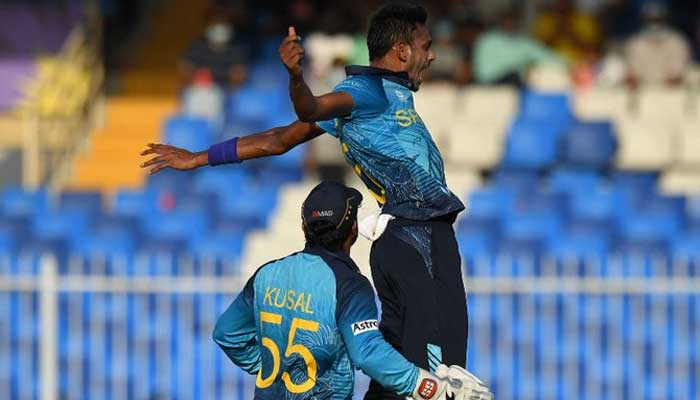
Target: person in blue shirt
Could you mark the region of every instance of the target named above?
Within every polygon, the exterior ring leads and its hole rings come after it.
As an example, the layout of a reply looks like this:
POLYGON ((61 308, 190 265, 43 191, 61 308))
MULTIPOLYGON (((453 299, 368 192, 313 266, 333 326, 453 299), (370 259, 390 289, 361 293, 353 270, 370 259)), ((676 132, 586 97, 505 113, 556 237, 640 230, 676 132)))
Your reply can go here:
POLYGON ((362 199, 360 192, 335 182, 325 181, 316 186, 309 194, 302 207, 302 224, 307 246, 301 251, 263 265, 249 280, 240 294, 217 321, 213 335, 214 340, 234 363, 250 374, 257 374, 255 399, 352 399, 354 367, 359 368, 390 390, 403 397, 410 396, 416 399, 438 399, 446 393, 457 396, 466 393, 448 381, 413 365, 387 343, 379 331, 374 293, 370 284, 348 255, 357 237, 357 211, 362 199))
MULTIPOLYGON (((390 4, 379 10, 370 21, 367 40, 370 57, 370 67, 347 67, 348 77, 330 93, 315 97, 304 81, 302 66, 304 50, 292 26, 280 47, 280 56, 290 75, 289 92, 299 120, 289 125, 216 144, 206 151, 196 153, 162 144, 150 144, 142 155, 156 155, 141 165, 152 173, 168 168, 187 170, 206 165, 218 165, 285 153, 295 146, 327 132, 337 138, 349 164, 359 176, 390 221, 383 230, 374 230, 370 262, 374 284, 382 306, 382 316, 379 329, 389 343, 407 359, 422 368, 435 371, 439 364, 466 366, 466 358, 468 318, 460 255, 452 223, 465 206, 447 187, 442 158, 427 128, 414 108, 413 92, 419 89, 423 75, 434 59, 431 36, 426 28, 427 12, 422 6, 408 4, 390 4)), ((365 399, 400 399, 392 390, 373 379, 365 399)))

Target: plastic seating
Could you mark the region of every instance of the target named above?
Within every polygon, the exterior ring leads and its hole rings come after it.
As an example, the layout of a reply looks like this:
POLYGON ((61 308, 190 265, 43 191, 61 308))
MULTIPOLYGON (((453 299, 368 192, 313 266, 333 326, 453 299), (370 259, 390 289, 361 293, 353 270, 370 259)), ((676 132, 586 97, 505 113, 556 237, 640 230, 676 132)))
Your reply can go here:
POLYGON ((21 188, 12 187, 4 190, 2 194, 0 212, 5 215, 26 216, 31 215, 38 212, 42 212, 48 210, 50 205, 48 193, 44 190, 32 191, 26 191, 21 188))
POLYGON ((207 120, 195 117, 175 116, 168 119, 165 123, 163 137, 165 143, 192 151, 200 151, 205 150, 215 142, 215 135, 212 128, 207 120))
POLYGON ((551 166, 557 161, 559 154, 558 138, 560 134, 555 126, 545 121, 519 119, 514 122, 509 135, 506 140, 505 151, 503 162, 504 166, 512 168, 544 169, 551 166))
POLYGON ((700 148, 700 121, 696 120, 692 121, 687 121, 682 124, 678 138, 676 162, 678 166, 690 169, 694 171, 700 171, 700 148))
POLYGON ((79 240, 88 233, 91 222, 91 216, 77 211, 54 211, 46 213, 35 215, 32 220, 32 231, 33 235, 39 238, 50 239, 56 239, 79 240))
POLYGON ((285 93, 274 88, 257 86, 251 84, 247 84, 234 91, 228 98, 227 123, 233 122, 254 123, 263 123, 267 120, 269 115, 290 108, 289 100, 285 93))
POLYGON ((573 106, 576 116, 585 120, 595 120, 608 119, 615 120, 624 116, 629 113, 629 99, 627 91, 623 89, 608 89, 589 88, 576 91, 573 97, 573 106))
POLYGON ((554 93, 541 93, 530 91, 526 91, 521 94, 520 116, 526 119, 541 121, 547 121, 558 129, 566 129, 573 120, 573 115, 569 103, 569 99, 566 94, 554 93))
POLYGON ((113 205, 111 210, 115 215, 136 217, 152 213, 158 210, 158 193, 152 190, 136 191, 127 191, 123 190, 118 192, 117 192, 113 200, 113 205))
POLYGON ((600 179, 595 172, 588 170, 562 169, 558 169, 553 171, 548 180, 550 190, 556 193, 580 194, 583 195, 597 189, 600 179))
POLYGON ((175 211, 161 214, 157 218, 143 220, 143 227, 144 233, 153 239, 178 240, 189 240, 205 233, 209 226, 210 222, 210 215, 205 211, 175 211))
POLYGON ((148 175, 146 190, 150 190, 158 192, 169 192, 175 194, 180 194, 188 191, 196 173, 195 171, 177 171, 170 169, 165 169, 153 175, 148 175))
POLYGON ((562 142, 562 160, 565 165, 601 169, 607 167, 614 159, 616 147, 616 139, 613 133, 613 129, 610 122, 575 122, 564 136, 562 142))
POLYGON ((97 192, 65 192, 60 195, 58 203, 58 209, 62 211, 79 212, 87 213, 91 215, 99 215, 102 211, 102 207, 103 201, 101 193, 97 192))
POLYGON ((617 121, 616 130, 619 143, 616 160, 616 166, 621 169, 642 170, 657 170, 665 168, 673 164, 675 157, 675 145, 676 128, 673 124, 662 121, 628 117, 617 121))
POLYGON ((491 186, 474 191, 469 197, 466 202, 466 213, 471 216, 486 217, 498 217, 512 208, 516 198, 515 191, 510 188, 491 186))
POLYGON ((444 155, 449 162, 460 166, 481 169, 489 169, 495 167, 503 156, 503 146, 507 125, 506 121, 473 119, 463 118, 458 118, 449 125, 447 138, 433 138, 442 150, 444 155))
POLYGON ((192 183, 195 190, 202 193, 221 193, 246 184, 251 179, 246 170, 237 166, 220 166, 216 168, 206 168, 199 172, 194 178, 192 183))
POLYGON ((221 215, 225 217, 234 217, 244 219, 254 219, 262 224, 266 224, 267 218, 275 207, 277 202, 277 190, 260 187, 242 187, 237 191, 229 191, 221 199, 221 215))
POLYGON ((244 236, 242 234, 222 233, 216 233, 216 234, 204 236, 195 239, 191 246, 191 248, 194 254, 200 256, 219 258, 226 258, 239 259, 242 252, 244 236))
POLYGON ((530 192, 537 189, 538 187, 540 177, 537 172, 530 170, 524 170, 503 168, 494 172, 490 180, 494 185, 504 187, 512 188, 519 192, 524 192, 522 191, 530 192))

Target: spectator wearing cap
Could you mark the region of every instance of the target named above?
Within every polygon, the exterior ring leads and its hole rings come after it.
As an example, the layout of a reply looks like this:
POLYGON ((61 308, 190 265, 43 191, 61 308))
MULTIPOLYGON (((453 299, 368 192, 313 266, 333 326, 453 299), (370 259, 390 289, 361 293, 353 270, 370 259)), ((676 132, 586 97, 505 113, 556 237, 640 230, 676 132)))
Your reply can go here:
POLYGON ((179 67, 184 86, 191 84, 197 71, 205 69, 210 72, 214 82, 224 91, 241 84, 245 81, 247 74, 247 66, 250 56, 250 48, 236 37, 236 31, 228 12, 224 9, 214 8, 208 12, 206 26, 202 36, 194 40, 184 54, 179 67))
POLYGON ((690 47, 687 39, 679 32, 670 26, 667 22, 667 9, 664 3, 652 1, 644 5, 642 12, 644 24, 641 30, 630 38, 625 45, 625 60, 627 71, 627 79, 630 86, 635 87, 639 85, 666 85, 673 86, 681 84, 685 77, 690 62, 690 47))

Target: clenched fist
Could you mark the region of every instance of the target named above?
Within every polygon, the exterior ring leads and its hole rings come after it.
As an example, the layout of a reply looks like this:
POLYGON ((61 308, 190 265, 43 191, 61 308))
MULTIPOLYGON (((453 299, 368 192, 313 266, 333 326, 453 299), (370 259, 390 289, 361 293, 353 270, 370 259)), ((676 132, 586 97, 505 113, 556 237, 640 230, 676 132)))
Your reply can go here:
POLYGON ((301 77, 303 72, 301 64, 305 53, 303 48, 300 43, 301 38, 297 35, 294 27, 289 27, 287 36, 280 45, 279 50, 280 58, 292 77, 301 77))

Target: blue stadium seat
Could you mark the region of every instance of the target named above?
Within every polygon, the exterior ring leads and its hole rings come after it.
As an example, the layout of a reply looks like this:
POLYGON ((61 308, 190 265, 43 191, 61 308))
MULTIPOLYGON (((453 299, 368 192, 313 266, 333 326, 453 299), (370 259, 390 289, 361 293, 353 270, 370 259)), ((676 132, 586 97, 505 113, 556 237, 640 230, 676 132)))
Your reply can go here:
POLYGON ((535 191, 527 192, 521 193, 516 199, 512 206, 508 211, 508 216, 542 216, 547 217, 551 215, 564 217, 569 215, 570 209, 570 198, 568 194, 542 191, 535 191))
POLYGON ((521 97, 520 116, 529 119, 548 122, 559 130, 567 128, 573 121, 573 115, 569 104, 569 100, 567 94, 543 93, 539 93, 532 91, 524 91, 521 97))
POLYGON ((148 176, 146 190, 149 190, 159 192, 166 192, 176 194, 186 193, 190 188, 196 174, 196 171, 178 171, 170 169, 166 169, 154 174, 148 176))
POLYGON ((140 228, 140 221, 138 217, 107 214, 95 220, 91 227, 91 232, 109 234, 113 232, 125 232, 137 238, 141 235, 140 228))
POLYGON ((254 220, 263 225, 266 225, 268 216, 275 208, 277 200, 277 188, 244 186, 226 193, 221 199, 221 216, 238 218, 248 220, 254 220))
POLYGON ((506 140, 505 154, 502 163, 507 168, 521 169, 521 168, 541 170, 551 166, 557 161, 559 154, 558 133, 547 121, 528 120, 518 119, 513 124, 506 140))
POLYGON ((644 215, 638 214, 622 219, 620 226, 620 242, 618 243, 621 250, 626 251, 634 251, 646 253, 657 252, 667 253, 672 240, 680 235, 682 227, 681 221, 665 215, 644 215))
POLYGON ((220 259, 224 258, 238 260, 242 253, 244 236, 243 234, 227 233, 216 233, 195 238, 191 245, 192 253, 198 256, 205 256, 220 259))
POLYGON ((625 192, 632 194, 644 196, 654 193, 656 190, 659 173, 657 172, 647 172, 625 171, 616 171, 612 176, 612 180, 615 186, 625 192))
POLYGON ((489 217, 472 216, 470 215, 459 220, 457 226, 457 236, 460 253, 465 256, 470 257, 490 254, 495 250, 497 241, 500 236, 500 219, 489 217))
POLYGON ((571 213, 572 217, 580 219, 607 220, 613 220, 631 208, 631 202, 628 195, 613 188, 600 187, 588 192, 576 192, 571 198, 571 213))
MULTIPOLYGON (((684 235, 676 238, 673 242, 671 251, 674 256, 679 257, 693 258, 696 260, 700 261, 700 234, 695 234, 693 235, 684 235)), ((697 271, 700 272, 700 269, 697 271)))
POLYGON ((193 181, 193 186, 196 191, 202 193, 215 193, 220 194, 231 190, 231 188, 236 188, 248 184, 250 177, 246 170, 238 166, 222 166, 214 168, 206 168, 198 172, 193 181))
POLYGON ((228 233, 232 234, 239 233, 245 233, 254 229, 261 229, 265 227, 265 221, 254 215, 248 216, 219 216, 214 223, 213 228, 215 232, 228 233))
POLYGON ((600 170, 608 166, 613 159, 616 149, 616 139, 613 133, 612 123, 606 121, 602 122, 575 122, 565 135, 562 141, 562 160, 565 165, 591 168, 600 170))
POLYGON ((119 231, 115 229, 110 231, 94 232, 86 236, 81 240, 73 243, 71 247, 72 252, 88 257, 95 255, 131 257, 136 248, 136 241, 133 234, 129 231, 119 231))
POLYGON ((556 169, 551 174, 549 178, 549 188, 554 192, 558 192, 574 194, 580 194, 585 196, 585 194, 595 190, 599 184, 599 178, 597 173, 588 170, 574 169, 556 169))
POLYGON ((187 193, 174 197, 172 208, 173 211, 182 212, 191 212, 195 213, 204 212, 214 215, 218 213, 220 208, 219 204, 220 200, 218 195, 213 193, 187 193))
POLYGON ((571 256, 578 257, 599 257, 607 255, 611 247, 611 240, 609 236, 598 236, 594 235, 574 234, 569 233, 555 238, 549 244, 547 249, 548 253, 556 257, 567 257, 571 256))
POLYGON ((274 62, 264 62, 255 64, 251 66, 248 80, 253 86, 266 88, 270 87, 275 89, 285 91, 288 83, 288 73, 281 63, 280 63, 275 58, 274 62))
POLYGON ((516 195, 512 188, 508 188, 493 186, 488 186, 472 192, 466 202, 466 210, 468 216, 491 217, 498 217, 509 211, 515 203, 516 195))
POLYGON ((179 240, 188 241, 200 235, 204 235, 207 231, 211 222, 211 217, 207 211, 175 211, 166 213, 162 213, 143 220, 143 231, 150 239, 179 240))
POLYGON ((27 239, 30 234, 28 228, 29 224, 29 220, 27 217, 15 216, 4 216, 0 215, 0 251, 10 251, 16 248, 18 244, 27 239))
POLYGON ((181 116, 173 116, 166 121, 163 133, 163 140, 165 143, 191 151, 200 151, 205 150, 215 142, 215 133, 207 120, 200 118, 181 116))
POLYGON ((150 214, 158 210, 158 192, 151 190, 139 190, 135 191, 125 190, 121 190, 116 193, 113 202, 112 211, 115 215, 136 217, 150 214))
POLYGON ((258 86, 248 84, 239 88, 231 94, 228 100, 227 125, 233 122, 254 123, 259 123, 263 124, 268 120, 269 116, 289 108, 290 101, 287 95, 284 91, 280 91, 274 88, 258 86))
POLYGON ((540 178, 538 173, 536 171, 528 170, 516 169, 500 168, 492 174, 490 181, 493 185, 511 188, 520 191, 534 191, 538 186, 540 178))
POLYGON ((35 215, 32 220, 32 231, 35 237, 46 239, 66 239, 70 241, 80 240, 88 234, 92 221, 90 216, 79 211, 54 211, 35 215))
POLYGON ((58 203, 58 209, 62 211, 70 211, 81 212, 96 216, 101 214, 103 201, 101 192, 65 192, 60 195, 58 203))
POLYGON ((42 189, 35 191, 29 191, 16 187, 11 187, 4 190, 1 199, 0 214, 16 216, 28 216, 39 212, 43 212, 49 209, 50 205, 50 200, 47 191, 42 189))
POLYGON ((562 226, 562 222, 560 217, 554 213, 550 214, 541 213, 543 214, 532 214, 512 215, 504 219, 504 237, 500 244, 500 248, 504 251, 509 251, 513 252, 526 251, 534 253, 538 253, 543 250, 544 245, 560 234, 562 226))

